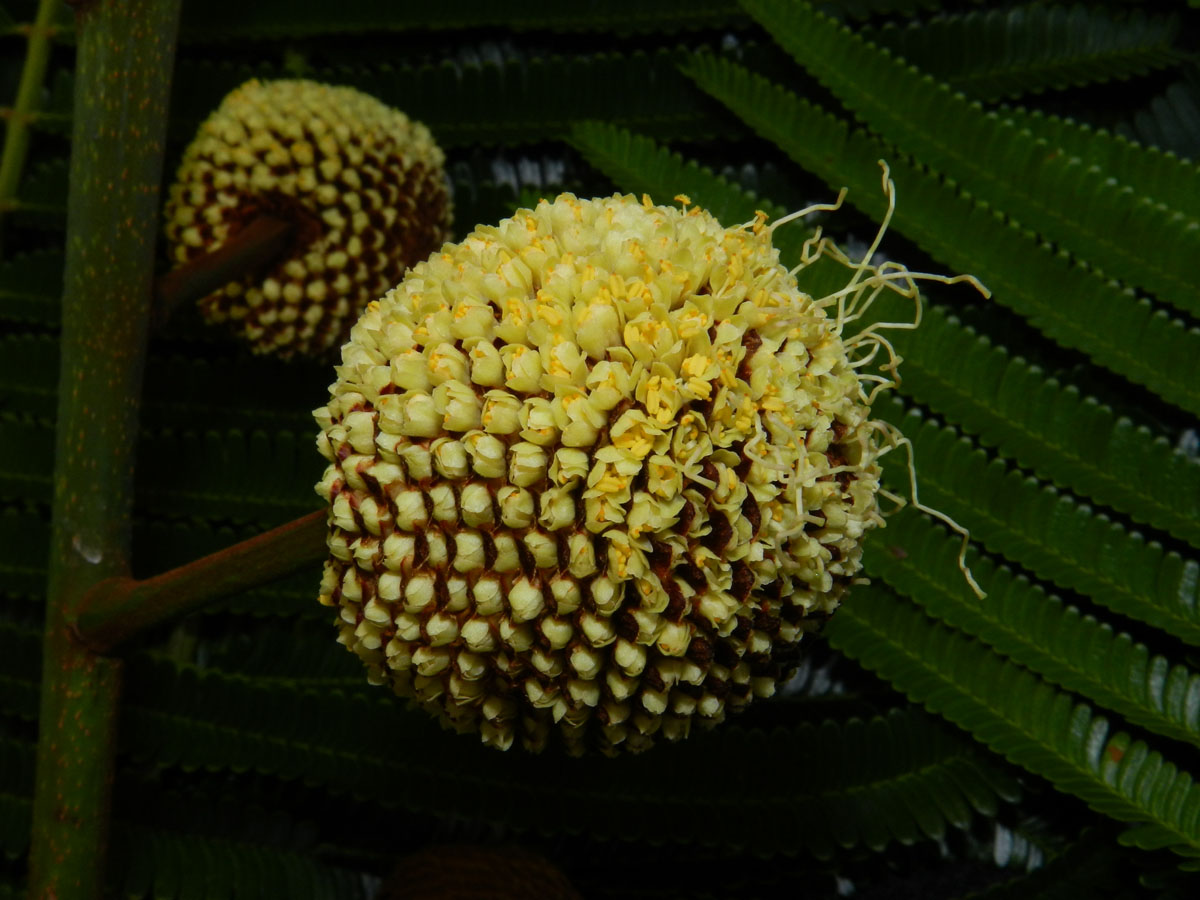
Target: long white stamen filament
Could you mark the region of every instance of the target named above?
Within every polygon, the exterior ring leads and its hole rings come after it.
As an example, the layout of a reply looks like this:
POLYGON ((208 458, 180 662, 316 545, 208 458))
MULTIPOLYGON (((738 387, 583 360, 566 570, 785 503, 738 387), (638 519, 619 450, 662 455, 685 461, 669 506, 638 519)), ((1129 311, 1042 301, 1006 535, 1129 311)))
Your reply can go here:
POLYGON ((843 187, 839 193, 837 199, 831 204, 814 204, 786 215, 772 222, 768 227, 768 232, 773 233, 779 227, 797 219, 803 218, 815 212, 822 211, 832 212, 840 209, 848 192, 847 188, 843 187))
MULTIPOLYGON (((882 446, 877 455, 877 459, 902 446, 907 449, 907 468, 909 477, 911 506, 941 521, 961 536, 962 541, 958 557, 958 567, 977 598, 984 599, 987 595, 977 583, 966 561, 966 555, 970 540, 970 531, 946 514, 920 502, 918 492, 918 484, 915 467, 914 450, 911 440, 900 433, 894 425, 878 420, 872 420, 869 425, 884 434, 888 443, 882 446)), ((898 499, 895 495, 881 489, 880 494, 890 499, 898 499)))

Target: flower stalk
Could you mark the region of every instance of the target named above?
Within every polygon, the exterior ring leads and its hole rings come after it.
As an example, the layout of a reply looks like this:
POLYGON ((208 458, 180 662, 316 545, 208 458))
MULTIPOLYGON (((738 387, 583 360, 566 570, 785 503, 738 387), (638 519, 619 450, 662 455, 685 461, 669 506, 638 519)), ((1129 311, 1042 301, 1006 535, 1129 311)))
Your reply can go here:
POLYGON ((229 283, 267 268, 276 261, 293 237, 295 230, 292 224, 276 216, 262 215, 255 218, 235 235, 213 251, 195 258, 161 277, 155 286, 155 325, 161 327, 182 306, 198 301, 229 283))
POLYGON ((150 629, 175 620, 215 600, 265 584, 305 567, 318 565, 326 556, 326 513, 319 510, 270 531, 151 578, 139 581, 123 575, 96 584, 81 601, 74 627, 79 640, 97 654, 114 654, 150 629))

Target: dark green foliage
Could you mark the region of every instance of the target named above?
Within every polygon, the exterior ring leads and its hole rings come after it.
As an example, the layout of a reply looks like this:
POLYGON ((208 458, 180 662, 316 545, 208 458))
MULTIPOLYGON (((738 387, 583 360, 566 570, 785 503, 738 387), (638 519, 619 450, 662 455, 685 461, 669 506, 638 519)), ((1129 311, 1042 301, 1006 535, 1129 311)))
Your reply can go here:
POLYGON ((14 217, 17 222, 28 227, 58 231, 65 226, 67 190, 67 158, 57 158, 39 162, 31 166, 23 182, 21 191, 15 202, 14 217))
POLYGON ((1200 857, 1200 788, 1155 750, 1124 732, 1110 734, 1109 723, 1071 695, 1055 689, 1034 675, 957 632, 933 622, 885 588, 861 589, 853 606, 849 606, 828 626, 827 637, 835 646, 876 671, 915 700, 973 732, 992 749, 1085 800, 1092 808, 1123 821, 1140 824, 1123 834, 1122 842, 1144 848, 1169 848, 1186 857, 1200 857))
POLYGON ((1181 56, 1172 46, 1178 32, 1178 19, 1173 16, 1147 16, 1137 9, 1115 17, 1110 10, 1077 5, 1027 5, 1001 9, 974 10, 911 23, 906 27, 863 29, 861 34, 909 61, 938 80, 979 100, 993 100, 1034 92, 1126 79, 1178 62, 1181 56))
POLYGON ((1001 210, 1026 227, 1036 227, 1041 237, 1126 283, 1152 291, 1160 298, 1194 314, 1200 311, 1200 303, 1190 276, 1190 261, 1200 250, 1200 229, 1195 220, 1161 202, 1151 202, 1014 127, 997 114, 990 114, 929 77, 803 5, 792 9, 777 0, 757 0, 747 6, 774 33, 783 46, 882 140, 919 159, 924 166, 943 174, 978 203, 1001 210))
MULTIPOLYGON (((889 163, 898 205, 881 252, 920 271, 975 274, 993 293, 986 302, 963 286, 929 285, 919 330, 883 330, 903 361, 897 399, 882 395, 875 412, 912 439, 920 498, 971 529, 970 565, 989 597, 975 599, 958 569, 959 538, 915 509, 895 514, 865 547, 871 586, 855 587, 826 632, 832 647, 815 637, 798 681, 721 729, 627 760, 495 753, 446 732, 365 681, 357 661, 333 640, 329 611, 315 603, 318 567, 232 598, 144 642, 127 667, 111 892, 126 897, 366 897, 402 852, 439 840, 520 841, 561 862, 588 897, 836 895, 1019 898, 1194 896, 1200 844, 1200 656, 1200 312, 1194 262, 1200 250, 1200 88, 1193 60, 1200 14, 1181 5, 1147 13, 1130 4, 1076 5, 873 0, 806 5, 779 0, 547 4, 239 3, 186 4, 169 127, 168 165, 225 92, 250 77, 305 77, 358 86, 426 122, 446 149, 460 236, 546 194, 632 192, 668 204, 681 193, 731 225, 830 200, 848 186, 848 208, 775 231, 782 262, 795 266, 815 224, 859 255, 886 211, 878 159, 889 163)), ((63 14, 15 206, 0 213, 0 894, 19 897, 27 848, 53 449, 74 38, 63 14)), ((147 362, 136 475, 135 572, 153 575, 317 508, 311 409, 323 403, 333 361, 285 364, 249 356, 185 309, 154 338, 147 362)), ((0 4, 0 108, 11 103, 34 1, 0 4)), ((797 274, 801 288, 821 297, 845 285, 849 270, 825 258, 797 274)), ((913 321, 914 304, 885 296, 848 329, 913 321)), ((885 457, 888 488, 909 495, 906 449, 885 457)))
POLYGON ((1143 142, 1151 143, 1181 155, 1194 158, 1200 153, 1200 70, 1193 61, 1183 80, 1170 86, 1159 96, 1153 98, 1146 107, 1135 114, 1131 123, 1122 123, 1118 130, 1123 134, 1143 142))
POLYGON ((1015 786, 1007 777, 985 765, 965 744, 923 717, 897 713, 885 719, 775 728, 769 732, 731 727, 665 749, 660 759, 622 759, 599 765, 596 760, 543 760, 521 754, 499 755, 441 731, 422 714, 403 711, 396 702, 358 685, 341 690, 182 669, 164 661, 139 670, 124 728, 128 748, 141 758, 191 767, 260 771, 288 778, 300 776, 332 789, 366 798, 380 795, 415 814, 428 815, 448 804, 465 814, 486 816, 493 823, 550 833, 577 828, 594 837, 653 838, 737 847, 746 846, 749 822, 760 821, 754 843, 759 852, 808 850, 825 859, 839 846, 883 848, 888 842, 940 838, 948 825, 966 829, 977 811, 994 813, 998 799, 1015 799, 1015 786), (715 759, 731 762, 719 782, 687 796, 676 791, 671 783, 702 785, 715 759), (632 796, 657 809, 656 819, 630 822, 627 803, 632 796), (186 698, 187 716, 174 711, 180 698, 186 698), (673 772, 669 783, 660 778, 663 764, 673 772), (737 765, 737 760, 756 760, 753 766, 737 765))
MULTIPOLYGON (((561 137, 578 117, 600 117, 644 130, 660 138, 699 137, 726 122, 693 91, 677 67, 690 53, 681 46, 647 51, 585 53, 569 57, 549 53, 530 57, 508 55, 496 50, 469 53, 465 59, 415 65, 387 62, 365 69, 360 67, 305 71, 305 77, 355 87, 399 108, 431 127, 444 149, 473 145, 522 145, 561 137), (640 88, 647 83, 656 84, 656 92, 648 93, 640 88)), ((172 136, 186 140, 229 91, 250 79, 295 77, 276 62, 239 63, 180 60, 172 103, 172 136)), ((69 116, 70 83, 62 86, 62 106, 47 107, 49 115, 69 116)))
POLYGON ((1061 851, 1042 867, 1032 872, 1002 883, 990 889, 968 895, 979 900, 1073 900, 1080 897, 1131 898, 1138 896, 1138 892, 1122 886, 1119 876, 1119 861, 1112 853, 1107 836, 1097 832, 1085 833, 1078 842, 1061 851))
MULTIPOLYGON (((892 399, 875 407, 882 418, 898 426, 912 442, 924 502, 952 516, 970 529, 974 539, 1057 585, 1085 595, 1112 610, 1163 629, 1183 641, 1200 646, 1200 560, 1164 550, 1162 546, 1125 527, 1061 491, 1019 471, 1001 458, 992 458, 950 428, 937 425, 892 399)), ((898 454, 889 458, 885 473, 890 486, 903 494, 909 479, 898 454)), ((962 582, 956 571, 950 582, 956 593, 962 582)), ((878 557, 886 566, 885 554, 878 557)))
MULTIPOLYGON (((353 871, 321 864, 308 855, 222 839, 175 833, 143 827, 129 827, 119 833, 113 849, 114 862, 125 874, 122 887, 126 895, 186 899, 196 897, 250 897, 268 899, 283 895, 308 900, 361 900, 367 896, 361 877, 353 871)), ((181 810, 176 815, 194 814, 194 810, 181 810)))
MULTIPOLYGON (((629 758, 599 764, 595 759, 548 761, 521 753, 499 754, 441 731, 436 724, 362 684, 362 678, 332 680, 317 673, 345 671, 345 655, 333 642, 299 641, 277 646, 281 656, 238 666, 258 671, 253 676, 178 665, 163 657, 133 661, 122 733, 126 750, 143 763, 236 772, 251 770, 287 779, 298 778, 365 799, 381 797, 416 814, 430 815, 448 803, 464 813, 486 814, 490 821, 548 833, 579 828, 592 836, 631 838, 630 827, 677 841, 740 847, 748 840, 748 823, 758 819, 757 850, 794 851, 802 847, 826 859, 837 849, 941 838, 948 827, 969 828, 977 813, 994 814, 1000 802, 1016 800, 1020 792, 1012 778, 989 763, 970 743, 913 708, 872 719, 776 726, 768 731, 731 726, 665 749, 660 760, 629 758), (627 803, 634 796, 659 809, 658 818, 630 824, 627 803), (729 761, 722 778, 700 791, 678 793, 672 784, 703 785, 714 760, 729 761), (672 769, 670 782, 660 778, 663 763, 672 769), (302 659, 309 672, 296 674, 302 659), (590 811, 581 822, 577 810, 590 811)), ((35 630, 0 628, 0 649, 6 650, 0 678, 31 693, 39 664, 35 630)))
MULTIPOLYGON (((1151 656, 1146 646, 1049 595, 1024 578, 981 558, 970 560, 974 575, 988 596, 979 600, 964 583, 957 565, 960 541, 908 509, 894 517, 901 535, 895 542, 876 542, 867 549, 868 568, 935 617, 980 638, 992 647, 1052 681, 1091 698, 1154 732, 1200 746, 1200 675, 1159 655, 1151 656)), ((1067 552, 1071 549, 1065 536, 1056 536, 1067 552)))
POLYGON ((1124 185, 1153 202, 1168 202, 1191 218, 1200 217, 1200 172, 1194 160, 1163 151, 1162 145, 1142 145, 1113 132, 1091 127, 1085 123, 1023 107, 1002 109, 1001 115, 1068 155, 1079 158, 1084 166, 1096 166, 1124 185))
POLYGON ((203 10, 186 11, 181 26, 181 41, 220 40, 246 37, 268 39, 320 36, 340 32, 417 31, 469 28, 508 28, 518 31, 525 30, 670 33, 674 31, 721 27, 744 20, 744 15, 732 0, 621 0, 617 2, 580 2, 556 7, 532 2, 510 2, 500 6, 487 0, 467 0, 435 9, 417 8, 384 0, 356 3, 348 8, 340 8, 315 0, 293 3, 286 18, 270 6, 256 10, 230 0, 206 5, 203 10))
POLYGON ((47 324, 57 320, 57 297, 61 293, 62 277, 62 252, 56 249, 49 249, 11 258, 0 263, 0 312, 7 321, 35 324, 47 324))

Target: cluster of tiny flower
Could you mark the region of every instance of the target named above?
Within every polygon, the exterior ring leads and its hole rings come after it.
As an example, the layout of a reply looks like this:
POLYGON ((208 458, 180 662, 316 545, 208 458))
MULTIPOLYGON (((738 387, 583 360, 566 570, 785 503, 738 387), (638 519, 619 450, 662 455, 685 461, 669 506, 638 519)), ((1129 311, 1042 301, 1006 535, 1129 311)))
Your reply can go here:
POLYGON ((291 248, 261 276, 245 276, 200 301, 201 312, 210 322, 229 322, 258 353, 317 355, 341 343, 365 305, 396 284, 407 268, 430 254, 449 237, 450 203, 443 172, 444 156, 425 127, 377 100, 353 89, 300 80, 250 81, 233 91, 204 123, 186 152, 166 204, 166 231, 173 261, 180 265, 219 248, 258 215, 273 215, 294 224, 291 248))
POLYGON ((316 490, 330 503, 328 547, 320 602, 339 608, 340 640, 364 660, 371 681, 390 685, 460 731, 478 731, 489 746, 540 749, 556 732, 570 752, 643 750, 659 735, 674 740, 773 690, 797 665, 801 637, 831 614, 860 565, 862 535, 881 521, 876 504, 879 470, 868 405, 835 321, 781 267, 763 219, 727 230, 702 209, 662 208, 626 195, 587 201, 564 195, 472 234, 416 266, 399 286, 368 307, 344 347, 328 405, 316 411, 319 449, 330 463, 316 490))

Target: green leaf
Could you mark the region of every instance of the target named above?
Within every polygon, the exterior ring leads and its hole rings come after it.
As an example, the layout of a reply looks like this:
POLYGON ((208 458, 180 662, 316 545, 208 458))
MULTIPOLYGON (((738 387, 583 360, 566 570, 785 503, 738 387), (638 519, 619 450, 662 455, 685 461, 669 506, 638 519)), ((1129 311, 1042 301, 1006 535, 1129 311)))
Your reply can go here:
POLYGON ((47 335, 14 333, 0 337, 0 392, 6 409, 40 418, 53 417, 56 406, 58 347, 56 338, 47 335))
POLYGON ((569 140, 592 165, 604 172, 626 192, 638 195, 647 193, 655 203, 669 204, 677 194, 687 195, 691 201, 703 207, 727 227, 752 220, 760 208, 773 220, 787 211, 768 200, 760 200, 709 169, 661 147, 651 139, 605 122, 587 121, 574 124, 569 140))
POLYGON ((658 750, 652 756, 596 761, 557 758, 551 767, 541 758, 518 752, 502 754, 482 747, 474 737, 448 735, 420 712, 405 713, 395 699, 370 689, 311 692, 289 682, 260 682, 207 670, 179 669, 166 660, 141 660, 130 674, 129 707, 123 731, 131 751, 158 762, 223 769, 249 768, 290 778, 299 773, 332 789, 370 798, 385 796, 416 813, 447 808, 517 827, 553 832, 570 827, 592 835, 636 837, 642 828, 648 837, 742 846, 750 819, 764 823, 755 837, 759 851, 807 848, 825 857, 836 845, 882 847, 892 840, 907 842, 940 835, 947 825, 961 827, 972 819, 972 809, 991 809, 999 799, 1016 797, 1014 782, 977 758, 968 745, 911 710, 864 722, 801 724, 765 733, 732 725, 658 750), (715 760, 756 760, 754 767, 734 766, 720 779, 703 778, 715 760), (659 810, 653 823, 629 816, 628 796, 659 810), (830 809, 837 810, 841 831, 831 835, 827 822, 830 809), (784 784, 761 774, 787 769, 784 784), (983 786, 977 795, 959 786, 981 780, 983 786), (693 790, 698 778, 709 786, 702 793, 693 790))
POLYGON ((39 597, 44 595, 49 536, 48 511, 45 507, 26 504, 0 505, 0 580, 3 584, 5 594, 15 596, 39 597))
POLYGON ((1193 162, 1151 146, 1145 146, 1116 133, 1068 118, 1019 107, 1003 109, 999 114, 1069 156, 1078 157, 1084 166, 1097 166, 1106 176, 1129 188, 1136 194, 1150 197, 1156 202, 1165 202, 1192 218, 1200 218, 1200 168, 1193 162))
MULTIPOLYGON (((28 721, 36 720, 38 711, 37 683, 41 662, 41 633, 33 628, 0 620, 0 688, 0 712, 28 721)), ((0 790, 16 790, 23 782, 10 782, 0 779, 0 790)), ((12 772, 14 777, 22 770, 18 768, 6 769, 0 767, 0 773, 12 772)))
POLYGON ((1115 17, 1108 10, 1076 5, 1070 7, 1029 5, 951 13, 899 28, 863 29, 858 34, 900 56, 937 79, 980 100, 1126 79, 1176 63, 1183 56, 1171 46, 1180 28, 1177 16, 1148 16, 1135 9, 1115 17))
MULTIPOLYGON (((895 227, 954 269, 971 272, 994 291, 993 299, 1019 312, 1055 341, 1085 351, 1099 363, 1152 390, 1190 412, 1200 412, 1200 386, 1194 376, 1194 360, 1200 357, 1200 329, 1189 328, 1106 278, 1046 244, 929 171, 900 157, 890 160, 900 196, 894 220, 895 227)), ((887 154, 884 147, 802 99, 733 64, 700 54, 684 68, 704 88, 740 115, 757 132, 776 143, 797 162, 836 186, 849 185, 851 202, 873 217, 885 212, 875 162, 887 154)))
MULTIPOLYGON (((197 353, 153 353, 147 361, 142 421, 147 429, 175 429, 183 431, 217 427, 254 431, 258 428, 316 434, 310 411, 327 394, 328 374, 323 364, 307 362, 286 363, 263 357, 240 357, 234 365, 210 347, 207 358, 197 353)), ((7 409, 45 419, 55 414, 58 371, 58 343, 53 337, 39 334, 18 334, 0 338, 0 389, 7 409)))
POLYGON ((179 899, 256 896, 264 899, 284 895, 290 898, 319 897, 323 900, 363 900, 367 896, 361 876, 349 870, 326 865, 307 855, 264 846, 146 827, 126 826, 120 830, 116 854, 125 866, 112 877, 131 895, 140 896, 139 890, 152 889, 154 897, 179 899), (273 873, 272 884, 260 893, 251 893, 246 886, 259 881, 256 874, 266 867, 273 873))
POLYGON ((54 449, 54 430, 52 425, 27 415, 0 412, 0 497, 4 502, 23 501, 48 503, 50 499, 54 449))
MULTIPOLYGON (((1200 561, 1183 557, 1097 513, 1068 495, 1011 467, 1002 457, 993 459, 954 431, 907 409, 895 398, 877 400, 872 412, 897 426, 912 442, 921 498, 925 503, 949 515, 970 530, 973 539, 1061 587, 1072 589, 1119 613, 1149 623, 1188 643, 1200 646, 1200 561)), ((907 493, 909 481, 902 449, 885 458, 885 476, 889 486, 899 493, 907 493)), ((956 575, 952 583, 957 589, 960 579, 956 575)))
MULTIPOLYGON (((1128 862, 1115 852, 1110 838, 1096 830, 1091 830, 1036 870, 979 892, 969 894, 972 900, 1075 900, 1082 897, 1110 897, 1119 881, 1119 872, 1128 862)), ((1133 900, 1134 894, 1120 891, 1114 898, 1133 900)))
POLYGON ((704 28, 722 28, 744 23, 744 16, 732 0, 611 0, 605 3, 555 4, 517 0, 498 5, 488 0, 469 0, 433 7, 399 4, 386 0, 360 0, 343 7, 316 0, 261 0, 249 6, 232 0, 216 0, 202 9, 183 8, 180 41, 228 41, 232 39, 268 39, 325 36, 335 34, 494 28, 572 32, 651 32, 659 34, 704 28))
MULTIPOLYGON (((930 308, 917 332, 896 332, 892 342, 904 357, 902 390, 956 422, 1005 454, 1063 488, 1068 488, 1200 547, 1200 465, 1142 426, 1116 414, 1093 397, 1083 397, 1074 386, 1064 386, 1018 356, 1014 356, 935 308, 930 308)), ((887 306, 882 306, 874 315, 887 316, 887 306)))
MULTIPOLYGON (((353 87, 373 96, 427 125, 443 149, 473 144, 530 144, 565 135, 574 120, 591 117, 638 127, 663 138, 704 137, 717 128, 728 130, 728 119, 719 117, 678 71, 678 64, 690 55, 690 50, 660 47, 651 51, 603 52, 592 54, 529 56, 490 54, 461 61, 313 70, 305 75, 314 80, 353 87)), ((231 90, 248 80, 291 77, 282 64, 271 61, 242 64, 181 59, 176 69, 171 107, 171 135, 189 141, 201 123, 231 90)), ((70 84, 57 87, 46 109, 58 121, 70 112, 70 84)))
POLYGON ((919 610, 881 587, 857 588, 852 602, 845 604, 825 629, 830 642, 915 700, 959 725, 1009 760, 1051 780, 1058 789, 1081 798, 1095 810, 1119 820, 1146 826, 1129 833, 1138 847, 1166 847, 1186 857, 1200 857, 1200 792, 1191 777, 1141 741, 1134 741, 1125 733, 1110 734, 1108 722, 1084 705, 977 642, 926 618, 919 610))
POLYGON ((1200 156, 1200 69, 1193 63, 1186 79, 1171 85, 1159 96, 1153 98, 1147 106, 1135 114, 1132 123, 1119 125, 1119 130, 1128 137, 1193 160, 1200 156))
POLYGON ((62 291, 62 277, 63 255, 59 249, 37 251, 12 257, 0 263, 0 319, 24 323, 53 324, 58 321, 58 306, 62 291))
MULTIPOLYGON (((208 665, 227 673, 246 676, 260 683, 289 682, 295 687, 318 686, 357 688, 364 680, 360 662, 341 645, 330 639, 327 608, 319 620, 303 619, 285 627, 274 621, 259 623, 245 622, 234 632, 209 643, 206 648, 208 665)), ((315 597, 309 596, 307 600, 315 606, 315 597)))
POLYGON ((252 522, 270 527, 312 511, 320 505, 313 488, 326 464, 315 451, 311 435, 280 431, 256 430, 248 434, 240 431, 174 432, 142 432, 138 454, 143 463, 138 472, 138 507, 149 515, 191 516, 252 522))
POLYGON ((574 157, 569 151, 537 154, 514 154, 503 150, 492 153, 475 153, 468 160, 458 159, 447 164, 447 174, 452 186, 458 240, 480 224, 493 224, 510 215, 521 206, 533 206, 541 197, 552 197, 566 190, 581 196, 590 196, 600 192, 593 179, 582 177, 574 157))
POLYGON ((955 182, 979 202, 1013 217, 1065 251, 1123 281, 1143 287, 1180 309, 1200 314, 1200 302, 1190 261, 1200 255, 1200 221, 1105 182, 1103 174, 1085 167, 1012 126, 997 114, 990 114, 803 3, 785 3, 780 0, 745 0, 744 5, 786 50, 887 141, 919 159, 925 168, 955 182))
POLYGON ((1159 734, 1200 746, 1200 676, 1160 656, 1151 656, 1145 645, 1043 592, 1026 579, 979 557, 969 562, 973 575, 989 596, 981 600, 971 592, 957 566, 961 543, 911 508, 898 513, 889 524, 896 527, 885 548, 880 541, 868 542, 864 553, 864 570, 878 575, 933 616, 980 640, 1039 674, 1159 734))
POLYGON ((12 215, 15 222, 20 225, 57 231, 66 227, 67 176, 68 160, 64 158, 52 158, 31 165, 21 181, 18 195, 13 202, 12 215))

